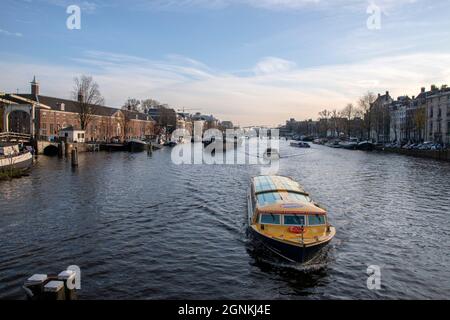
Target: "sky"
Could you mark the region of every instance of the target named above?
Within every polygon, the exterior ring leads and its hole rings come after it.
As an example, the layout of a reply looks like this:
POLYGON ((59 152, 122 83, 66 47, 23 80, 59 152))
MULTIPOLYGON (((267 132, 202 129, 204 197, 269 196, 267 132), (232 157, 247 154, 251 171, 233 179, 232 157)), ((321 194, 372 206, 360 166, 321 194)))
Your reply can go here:
POLYGON ((450 83, 450 1, 445 0, 225 0, 0 0, 0 92, 30 92, 29 83, 35 75, 41 86, 41 94, 70 99, 74 78, 83 74, 92 76, 98 84, 108 106, 119 107, 129 98, 145 99, 152 98, 178 109, 214 115, 222 120, 230 120, 239 125, 279 125, 290 119, 316 119, 321 110, 341 109, 368 91, 376 93, 390 92, 393 97, 418 94, 421 88, 450 83), (71 14, 66 11, 71 4, 81 8, 81 29, 67 29, 67 21, 71 14))

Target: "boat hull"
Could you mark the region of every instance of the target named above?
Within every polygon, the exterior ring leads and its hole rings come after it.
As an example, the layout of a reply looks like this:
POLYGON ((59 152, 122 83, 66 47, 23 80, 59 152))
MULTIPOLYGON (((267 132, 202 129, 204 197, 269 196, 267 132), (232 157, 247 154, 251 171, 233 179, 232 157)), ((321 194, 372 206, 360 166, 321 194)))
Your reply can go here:
POLYGON ((357 150, 366 151, 373 151, 375 149, 375 145, 372 143, 368 142, 364 142, 359 144, 358 143, 357 150))
POLYGON ((309 144, 305 143, 291 143, 290 145, 291 147, 300 148, 311 148, 311 146, 309 144))
POLYGON ((318 254, 324 247, 328 245, 331 240, 321 243, 317 245, 304 247, 293 245, 271 238, 265 236, 258 232, 250 226, 250 230, 255 240, 260 243, 268 249, 282 258, 289 261, 299 263, 305 263, 311 260, 318 255, 318 254))
POLYGON ((32 166, 33 162, 33 157, 31 153, 27 152, 11 158, 4 157, 6 158, 0 158, 0 170, 8 170, 12 169, 21 170, 26 170, 30 168, 32 166))
POLYGON ((130 152, 142 152, 146 150, 147 145, 145 142, 137 141, 129 141, 127 145, 130 152))

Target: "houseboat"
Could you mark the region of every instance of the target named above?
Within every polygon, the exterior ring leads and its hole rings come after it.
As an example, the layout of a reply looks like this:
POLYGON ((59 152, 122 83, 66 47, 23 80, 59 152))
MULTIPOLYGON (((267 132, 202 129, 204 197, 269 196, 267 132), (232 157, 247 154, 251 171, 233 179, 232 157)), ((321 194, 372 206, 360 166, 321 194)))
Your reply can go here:
POLYGON ((19 145, 2 145, 0 148, 0 171, 4 171, 12 169, 17 170, 27 170, 32 166, 33 162, 33 157, 31 151, 27 149, 20 150, 19 145))
POLYGON ((323 247, 330 243, 336 233, 336 229, 328 221, 327 212, 316 204, 298 183, 287 177, 277 176, 259 176, 252 179, 248 194, 248 219, 250 231, 255 239, 277 255, 292 262, 301 263, 306 263, 315 257, 323 247))
POLYGON ((137 139, 131 139, 127 141, 128 148, 130 152, 141 152, 147 149, 147 143, 144 141, 137 139))

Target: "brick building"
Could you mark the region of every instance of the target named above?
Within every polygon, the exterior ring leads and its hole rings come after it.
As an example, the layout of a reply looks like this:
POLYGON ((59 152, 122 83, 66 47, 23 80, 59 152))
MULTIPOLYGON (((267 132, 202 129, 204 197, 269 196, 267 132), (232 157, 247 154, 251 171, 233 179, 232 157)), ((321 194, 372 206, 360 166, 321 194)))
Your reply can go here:
MULTIPOLYGON (((35 102, 38 107, 36 109, 35 133, 39 140, 52 140, 58 138, 60 130, 69 127, 80 129, 80 108, 78 102, 70 100, 40 95, 38 82, 33 81, 31 85, 31 94, 5 94, 1 97, 4 101, 8 101, 13 105, 25 104, 27 100, 30 102, 35 102)), ((85 129, 86 133, 86 142, 93 141, 110 141, 113 139, 125 140, 133 138, 139 138, 152 137, 155 132, 155 121, 148 115, 143 113, 104 106, 92 106, 92 112, 89 123, 85 129)), ((8 117, 9 129, 14 132, 27 133, 31 133, 31 127, 30 115, 19 111, 15 111, 10 113, 8 117)))

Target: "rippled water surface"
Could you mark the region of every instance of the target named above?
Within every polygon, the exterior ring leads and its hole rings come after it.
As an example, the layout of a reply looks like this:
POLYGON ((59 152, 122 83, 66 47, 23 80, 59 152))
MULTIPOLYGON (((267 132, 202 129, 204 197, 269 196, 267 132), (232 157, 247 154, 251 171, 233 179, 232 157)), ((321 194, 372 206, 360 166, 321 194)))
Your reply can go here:
POLYGON ((393 299, 398 298, 450 298, 449 248, 450 244, 450 164, 396 155, 347 151, 315 146, 309 150, 292 149, 283 141, 281 151, 284 157, 280 163, 280 174, 291 176, 302 184, 314 198, 329 210, 330 219, 337 229, 337 236, 322 256, 309 266, 299 266, 283 262, 255 247, 246 232, 246 192, 250 177, 260 173, 260 167, 253 165, 173 165, 170 160, 170 149, 158 151, 150 158, 145 154, 111 153, 81 154, 79 169, 72 170, 69 161, 42 157, 30 176, 10 182, 0 182, 0 298, 22 299, 24 295, 20 288, 25 278, 34 273, 57 273, 70 265, 79 265, 82 271, 82 299, 126 298, 149 299, 223 299, 310 299, 333 298, 393 299), (382 291, 368 291, 366 270, 369 265, 380 265, 382 272, 382 291))

